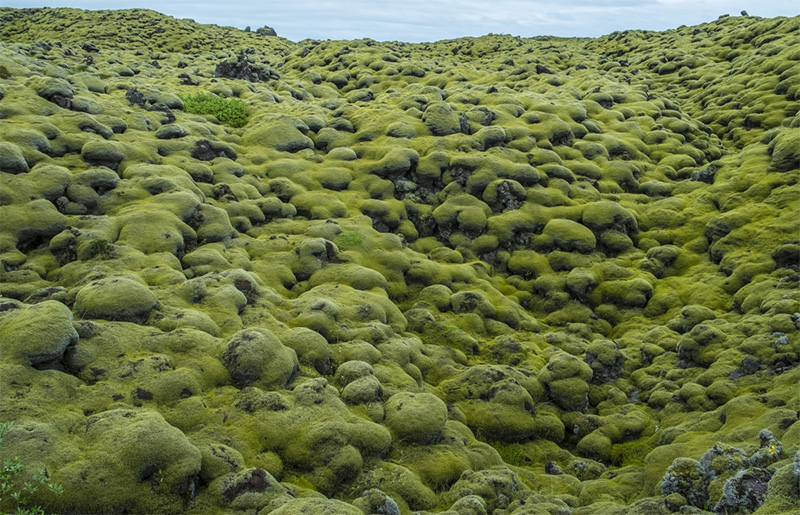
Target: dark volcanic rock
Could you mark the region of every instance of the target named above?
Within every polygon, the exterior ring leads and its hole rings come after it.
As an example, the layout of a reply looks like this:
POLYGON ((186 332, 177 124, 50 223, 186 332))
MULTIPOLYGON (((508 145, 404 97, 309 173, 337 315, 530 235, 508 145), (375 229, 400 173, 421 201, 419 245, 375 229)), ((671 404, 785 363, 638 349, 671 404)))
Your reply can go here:
POLYGON ((224 61, 216 66, 215 73, 216 77, 231 79, 241 79, 253 82, 266 82, 279 79, 280 75, 277 71, 268 66, 261 66, 251 63, 248 58, 248 54, 244 51, 241 51, 237 58, 224 61))

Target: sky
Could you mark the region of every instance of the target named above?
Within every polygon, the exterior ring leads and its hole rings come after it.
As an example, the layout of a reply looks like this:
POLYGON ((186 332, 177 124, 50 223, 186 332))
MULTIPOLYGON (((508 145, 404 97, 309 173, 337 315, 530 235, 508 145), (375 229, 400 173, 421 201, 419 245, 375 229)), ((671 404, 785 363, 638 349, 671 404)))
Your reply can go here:
POLYGON ((278 35, 294 41, 306 39, 352 39, 369 38, 381 41, 425 42, 467 36, 478 36, 490 33, 529 37, 542 35, 595 37, 619 30, 635 29, 662 30, 713 21, 723 14, 738 15, 744 9, 753 17, 800 16, 800 0, 538 0, 387 0, 321 1, 293 0, 289 2, 232 0, 215 1, 179 0, 168 1, 138 0, 109 0, 27 1, 1 0, 4 7, 73 7, 96 10, 102 9, 143 8, 151 9, 179 18, 191 18, 198 22, 256 29, 265 25, 274 28, 278 35))

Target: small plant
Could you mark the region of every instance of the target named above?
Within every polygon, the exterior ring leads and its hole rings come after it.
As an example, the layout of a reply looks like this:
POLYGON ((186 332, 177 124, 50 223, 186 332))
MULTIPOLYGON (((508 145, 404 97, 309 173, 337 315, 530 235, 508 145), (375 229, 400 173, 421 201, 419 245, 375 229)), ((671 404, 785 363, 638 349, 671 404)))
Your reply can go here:
POLYGON ((185 112, 195 114, 209 114, 214 116, 222 123, 235 127, 241 127, 247 124, 249 116, 247 107, 245 103, 237 99, 231 98, 227 98, 208 93, 199 93, 194 95, 190 95, 182 98, 185 112))
MULTIPOLYGON (((18 476, 22 473, 25 467, 18 456, 12 459, 4 459, 0 471, 0 505, 6 504, 10 500, 12 505, 16 505, 15 515, 45 515, 44 509, 40 506, 28 506, 28 496, 38 491, 40 486, 46 487, 55 495, 63 494, 63 488, 60 484, 50 481, 45 469, 33 474, 33 482, 26 481, 19 486, 18 476)), ((0 444, 2 444, 2 438, 12 427, 13 423, 1 423, 0 428, 0 444)))
POLYGON ((102 238, 98 238, 89 242, 89 251, 92 257, 99 257, 104 259, 110 257, 111 253, 112 247, 106 239, 102 238))

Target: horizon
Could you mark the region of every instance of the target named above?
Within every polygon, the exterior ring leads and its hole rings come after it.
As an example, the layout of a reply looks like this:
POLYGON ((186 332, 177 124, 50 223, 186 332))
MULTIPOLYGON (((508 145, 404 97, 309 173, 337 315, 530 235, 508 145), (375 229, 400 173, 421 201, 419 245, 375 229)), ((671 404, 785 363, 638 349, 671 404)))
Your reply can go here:
MULTIPOLYGON (((429 42, 490 34, 506 34, 523 37, 551 36, 558 37, 596 37, 624 30, 652 30, 659 31, 711 22, 724 15, 739 16, 742 10, 750 15, 767 18, 800 15, 796 2, 783 0, 764 5, 753 0, 745 0, 735 3, 725 0, 630 0, 614 1, 570 0, 566 6, 562 3, 516 0, 497 0, 491 3, 477 0, 428 2, 417 0, 385 2, 379 6, 362 0, 346 2, 344 7, 332 1, 312 2, 302 0, 278 7, 252 6, 245 2, 228 2, 224 13, 219 13, 219 3, 179 1, 166 5, 150 0, 111 2, 105 0, 50 1, 46 7, 69 7, 90 10, 150 9, 176 18, 189 18, 199 23, 255 29, 265 26, 273 28, 279 36, 296 42, 306 39, 350 40, 367 38, 380 41, 429 42), (413 19, 409 19, 408 12, 414 12, 413 19)), ((35 1, 8 1, 6 7, 19 8, 45 8, 35 1)))

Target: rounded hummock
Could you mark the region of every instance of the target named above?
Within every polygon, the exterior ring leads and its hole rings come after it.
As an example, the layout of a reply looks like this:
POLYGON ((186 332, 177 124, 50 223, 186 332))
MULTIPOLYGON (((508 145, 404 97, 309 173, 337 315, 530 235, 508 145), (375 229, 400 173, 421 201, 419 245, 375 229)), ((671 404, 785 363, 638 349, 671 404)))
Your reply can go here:
POLYGON ((74 307, 76 314, 85 319, 96 318, 112 321, 120 321, 140 323, 159 305, 158 298, 147 287, 133 279, 126 277, 110 277, 91 282, 78 292, 74 307))
POLYGON ((385 424, 399 439, 421 443, 433 442, 441 434, 447 419, 447 407, 445 403, 433 394, 402 392, 391 396, 385 405, 386 420, 385 424))

